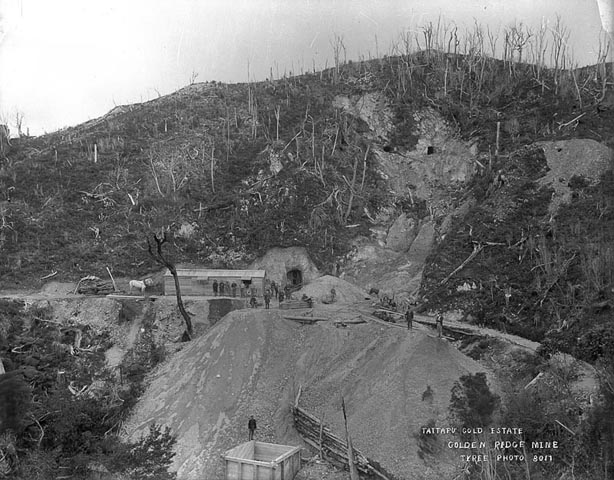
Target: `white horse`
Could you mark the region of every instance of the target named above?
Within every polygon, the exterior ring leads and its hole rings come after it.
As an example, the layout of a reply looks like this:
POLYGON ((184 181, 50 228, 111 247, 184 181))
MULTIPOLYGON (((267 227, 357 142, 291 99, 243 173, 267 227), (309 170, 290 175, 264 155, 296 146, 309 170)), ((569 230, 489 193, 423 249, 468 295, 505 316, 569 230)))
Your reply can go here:
POLYGON ((142 294, 145 290, 146 288, 146 282, 138 280, 131 280, 129 283, 129 291, 132 292, 133 288, 135 289, 139 289, 142 294))

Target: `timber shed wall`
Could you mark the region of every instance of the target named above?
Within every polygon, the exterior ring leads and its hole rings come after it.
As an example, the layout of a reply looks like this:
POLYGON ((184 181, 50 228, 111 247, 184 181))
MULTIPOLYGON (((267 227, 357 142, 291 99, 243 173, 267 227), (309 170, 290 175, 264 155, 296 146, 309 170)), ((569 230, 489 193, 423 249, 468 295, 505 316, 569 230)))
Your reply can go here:
MULTIPOLYGON (((256 293, 259 297, 263 295, 265 287, 266 272, 263 270, 221 270, 199 269, 177 269, 180 287, 182 295, 191 296, 213 296, 213 282, 214 280, 237 284, 236 297, 240 297, 240 286, 244 280, 250 280, 252 285, 256 287, 256 293)), ((175 295, 175 285, 173 277, 168 270, 164 276, 164 291, 165 295, 175 295)), ((232 292, 226 291, 223 296, 228 297, 232 296, 232 292)))
POLYGON ((225 480, 292 480, 300 469, 301 465, 300 447, 294 447, 254 441, 249 441, 226 452, 223 456, 225 463, 225 480))

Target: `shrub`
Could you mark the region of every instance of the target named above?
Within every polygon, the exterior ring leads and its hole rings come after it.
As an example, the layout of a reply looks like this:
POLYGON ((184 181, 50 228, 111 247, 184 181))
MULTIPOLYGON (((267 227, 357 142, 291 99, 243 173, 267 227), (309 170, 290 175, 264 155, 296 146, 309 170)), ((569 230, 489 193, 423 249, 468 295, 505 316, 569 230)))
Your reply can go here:
POLYGON ((493 415, 500 402, 499 396, 490 392, 486 378, 486 374, 482 372, 475 373, 461 376, 452 389, 450 412, 462 426, 470 428, 487 426, 491 423, 493 415))
POLYGON ((578 339, 578 342, 574 352, 578 357, 590 361, 594 361, 609 354, 614 351, 614 326, 607 324, 597 326, 592 328, 578 339))
POLYGON ((611 353, 607 361, 602 359, 597 366, 600 376, 599 398, 587 415, 587 419, 580 432, 582 449, 580 453, 580 459, 594 475, 594 478, 599 478, 602 473, 604 478, 614 478, 614 358, 611 353))
POLYGON ((172 435, 169 427, 165 427, 163 431, 161 426, 154 423, 149 428, 149 432, 146 436, 142 436, 138 441, 131 445, 115 459, 115 465, 121 465, 121 471, 129 475, 129 479, 138 480, 153 479, 160 480, 172 480, 176 479, 176 473, 167 471, 172 462, 174 455, 173 449, 176 443, 176 436, 172 435))
POLYGON ((15 473, 16 477, 15 478, 19 480, 47 480, 52 478, 56 478, 58 467, 56 462, 54 453, 52 451, 38 450, 31 450, 26 452, 24 456, 20 458, 19 465, 15 473))
POLYGON ((438 435, 428 434, 424 433, 424 428, 435 428, 436 424, 435 419, 429 419, 426 425, 421 426, 418 432, 413 435, 416 440, 418 445, 418 455, 422 460, 428 455, 436 454, 439 448, 438 435))
POLYGON ((19 371, 12 371, 7 373, 0 375, 0 433, 12 430, 16 435, 21 432, 23 425, 23 421, 28 411, 30 402, 31 394, 30 388, 19 371))

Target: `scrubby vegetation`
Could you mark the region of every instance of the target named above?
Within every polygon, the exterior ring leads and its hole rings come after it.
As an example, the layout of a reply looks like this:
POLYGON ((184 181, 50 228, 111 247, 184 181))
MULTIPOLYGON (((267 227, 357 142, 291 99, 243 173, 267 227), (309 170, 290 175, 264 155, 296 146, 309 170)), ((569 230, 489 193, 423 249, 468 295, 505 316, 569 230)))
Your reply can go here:
POLYGON ((58 477, 84 478, 93 470, 121 473, 131 478, 175 478, 166 471, 172 460, 174 437, 171 432, 152 424, 147 436, 134 443, 119 442, 120 426, 144 388, 144 376, 161 358, 159 348, 145 338, 123 363, 121 379, 104 367, 104 351, 110 346, 105 332, 86 331, 81 342, 83 348, 73 346, 73 338, 63 335, 61 326, 50 319, 46 308, 32 307, 25 309, 23 303, 3 300, 0 306, 0 353, 6 373, 0 375, 0 478, 31 479, 46 479, 58 477))
POLYGON ((455 25, 428 24, 418 44, 407 34, 384 59, 340 64, 326 71, 257 83, 228 85, 216 83, 194 84, 174 94, 139 105, 119 107, 102 118, 38 138, 16 140, 0 171, 1 191, 10 192, 11 202, 2 204, 0 245, 6 254, 0 267, 1 282, 30 282, 42 272, 58 271, 60 276, 100 272, 107 265, 119 276, 152 268, 152 262, 142 256, 146 234, 164 227, 174 231, 177 261, 233 265, 244 263, 272 246, 304 245, 324 271, 349 248, 347 223, 361 225, 350 234, 368 234, 366 213, 394 203, 374 162, 373 149, 411 149, 417 140, 412 112, 425 105, 437 109, 456 126, 461 137, 479 139, 482 149, 495 153, 497 121, 502 125, 500 152, 513 149, 537 139, 578 135, 607 140, 598 110, 611 76, 604 44, 600 62, 591 68, 573 69, 573 59, 560 39, 569 33, 561 24, 550 42, 547 31, 530 32, 521 25, 508 28, 501 36, 477 26, 473 32, 459 32, 455 25), (361 119, 334 105, 335 95, 357 96, 381 91, 395 114, 390 138, 377 137, 361 119), (504 60, 495 60, 492 55, 504 51, 504 60), (545 65, 548 57, 554 58, 553 68, 545 65), (581 111, 582 119, 566 124, 581 111))
MULTIPOLYGON (((504 190, 490 191, 465 217, 456 219, 451 229, 452 233, 438 247, 432 256, 423 287, 432 297, 433 306, 439 304, 462 309, 475 321, 544 343, 542 351, 546 356, 555 351, 564 351, 592 363, 614 348, 612 326, 608 320, 614 305, 612 247, 614 243, 614 218, 610 204, 614 194, 611 170, 604 175, 598 184, 575 191, 573 203, 561 206, 556 217, 550 217, 548 210, 551 190, 539 187, 523 170, 523 165, 543 165, 543 154, 533 149, 523 149, 502 165, 508 182, 504 190), (441 279, 479 246, 483 248, 478 256, 456 277, 442 286, 441 279), (480 287, 469 293, 456 290, 464 282, 474 282, 480 287), (505 292, 511 295, 506 301, 505 292)), ((477 193, 482 192, 476 179, 477 193)))
MULTIPOLYGON (((593 479, 609 479, 614 471, 614 423, 612 419, 613 372, 611 359, 599 363, 600 389, 589 403, 583 396, 587 394, 577 390, 572 386, 578 375, 576 365, 558 362, 546 365, 541 357, 516 352, 515 357, 500 367, 498 378, 505 379, 502 383, 504 394, 501 398, 491 392, 483 374, 462 376, 452 392, 450 411, 461 433, 462 426, 468 429, 459 436, 466 442, 474 442, 474 448, 462 453, 469 455, 481 455, 485 460, 467 463, 466 478, 489 480, 499 479, 554 478, 564 477, 572 465, 575 478, 584 480, 593 479), (516 433, 496 430, 502 426, 516 429, 516 433), (505 446, 494 442, 510 442, 505 446), (489 429, 489 425, 495 425, 494 432, 489 429), (541 370, 540 378, 532 381, 541 370), (484 428, 481 433, 477 431, 478 426, 484 428), (537 447, 533 442, 542 442, 537 447)), ((430 447, 425 438, 419 445, 426 453, 430 453, 430 447)))
MULTIPOLYGON (((452 389, 452 394, 450 404, 450 410, 453 417, 456 421, 461 432, 464 429, 472 429, 478 426, 488 427, 493 420, 493 415, 498 406, 500 400, 498 396, 492 393, 489 389, 485 374, 481 372, 473 375, 470 374, 462 376, 452 389)), ((467 438, 471 438, 471 434, 467 434, 467 438)))

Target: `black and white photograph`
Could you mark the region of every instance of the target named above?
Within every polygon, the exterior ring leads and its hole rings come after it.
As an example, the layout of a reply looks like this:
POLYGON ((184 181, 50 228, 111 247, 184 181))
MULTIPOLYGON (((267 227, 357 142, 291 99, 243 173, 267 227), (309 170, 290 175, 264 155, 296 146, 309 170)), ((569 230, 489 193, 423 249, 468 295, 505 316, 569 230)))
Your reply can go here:
POLYGON ((614 480, 614 0, 0 0, 0 480, 614 480))

